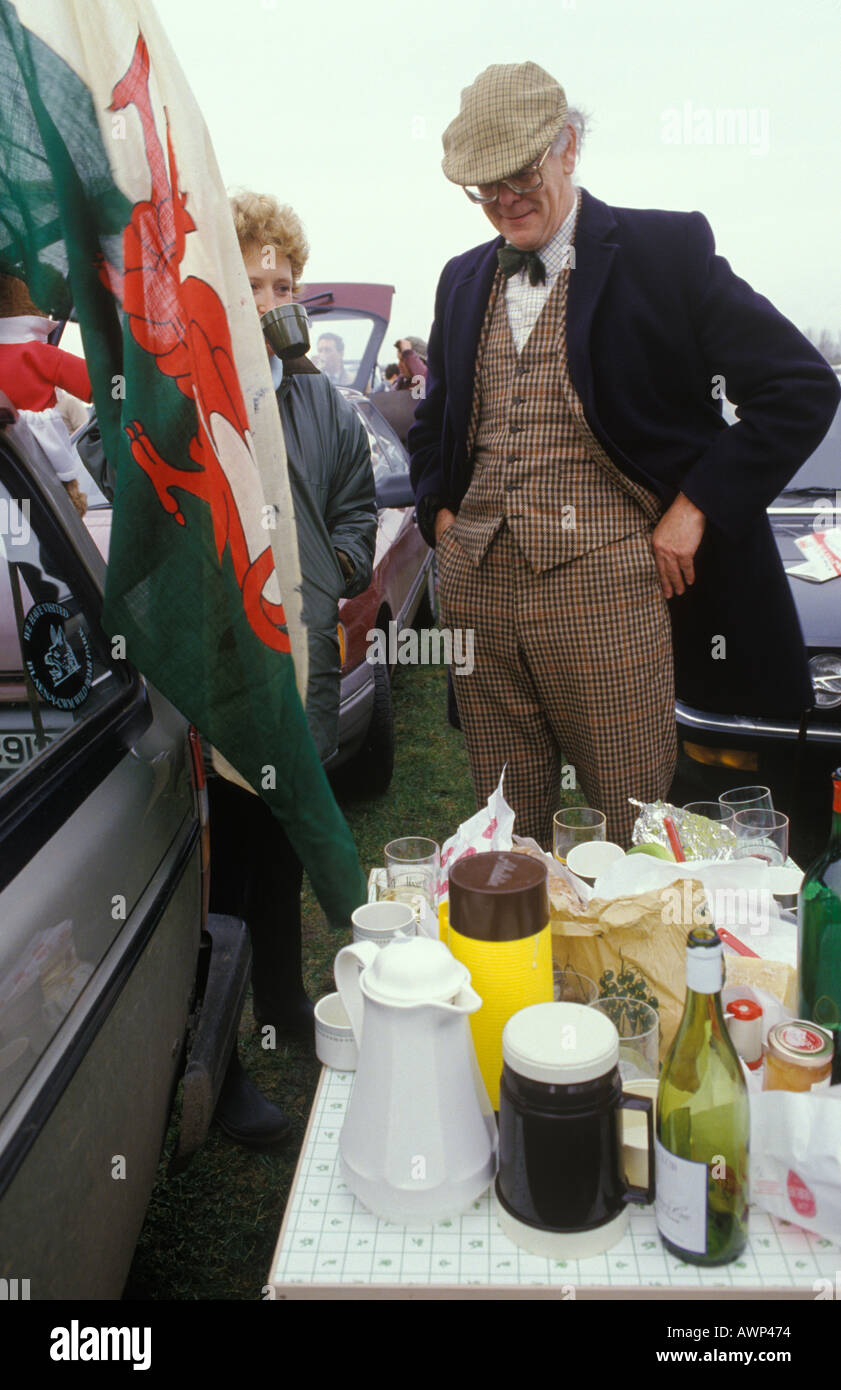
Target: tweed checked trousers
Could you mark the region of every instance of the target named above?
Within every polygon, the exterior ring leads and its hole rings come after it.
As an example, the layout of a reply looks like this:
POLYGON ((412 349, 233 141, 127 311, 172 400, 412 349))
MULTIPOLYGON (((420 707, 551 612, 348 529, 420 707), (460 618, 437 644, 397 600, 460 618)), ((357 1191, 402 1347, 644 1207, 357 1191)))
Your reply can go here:
POLYGON ((474 631, 474 670, 453 677, 478 805, 485 802, 507 764, 504 792, 516 814, 515 833, 532 837, 551 851, 553 815, 560 805, 562 767, 571 764, 588 804, 606 812, 606 838, 628 846, 636 814, 627 797, 650 801, 667 796, 676 761, 673 665, 670 622, 651 547, 649 528, 536 575, 506 525, 502 526, 478 567, 459 545, 456 525, 442 535, 437 550, 442 625, 474 631))

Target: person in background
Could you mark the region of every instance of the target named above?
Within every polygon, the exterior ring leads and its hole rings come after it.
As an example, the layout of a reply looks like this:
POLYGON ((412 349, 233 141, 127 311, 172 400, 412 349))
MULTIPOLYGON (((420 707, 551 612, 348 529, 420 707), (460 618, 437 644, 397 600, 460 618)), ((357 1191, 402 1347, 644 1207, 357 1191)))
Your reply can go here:
POLYGON ((345 369, 344 364, 344 353, 345 347, 343 339, 337 334, 330 332, 321 335, 317 342, 318 367, 333 385, 352 385, 352 379, 345 369))
MULTIPOLYGON (((307 357, 281 362, 267 346, 283 431, 301 558, 303 613, 308 632, 309 674, 305 708, 310 730, 322 760, 329 757, 337 747, 340 685, 340 662, 337 631, 339 599, 363 593, 371 581, 377 521, 374 481, 367 436, 354 410, 307 357)), ((257 1025, 273 1027, 276 1037, 313 1038, 313 1007, 305 992, 302 975, 301 914, 302 865, 284 831, 268 806, 214 750, 211 759, 216 775, 208 778, 211 813, 211 909, 245 918, 253 949, 252 981, 254 1014, 257 1025)), ((302 224, 292 209, 267 196, 244 191, 230 200, 233 218, 258 315, 293 300, 309 251, 302 224)), ((216 1114, 217 1123, 236 1142, 269 1152, 286 1138, 291 1122, 253 1087, 234 1056, 216 1114)))
POLYGON ((395 344, 399 358, 399 376, 394 389, 402 391, 412 390, 416 400, 420 398, 427 375, 427 343, 416 337, 408 337, 397 340, 395 344))
POLYGON ((395 389, 396 383, 400 375, 400 369, 397 362, 387 364, 383 371, 384 386, 380 389, 387 390, 395 389))
POLYGON ((396 380, 388 393, 374 393, 371 399, 375 407, 396 433, 402 444, 406 447, 409 430, 413 422, 417 403, 425 391, 427 368, 425 358, 428 346, 422 339, 414 337, 398 339, 395 345, 399 355, 396 380))
POLYGON ((712 231, 702 214, 610 207, 572 183, 583 123, 558 82, 535 63, 490 66, 462 93, 461 110, 444 133, 444 174, 480 208, 498 236, 448 262, 438 284, 425 396, 419 401, 409 442, 419 527, 437 554, 442 626, 474 631, 474 669, 454 682, 478 804, 483 804, 507 763, 505 787, 519 834, 551 845, 552 817, 560 802, 562 766, 569 764, 590 805, 606 812, 608 839, 628 845, 635 816, 629 797, 648 802, 667 797, 676 759, 673 653, 680 673, 680 695, 688 704, 738 714, 803 715, 813 698, 795 607, 765 510, 826 434, 841 393, 832 369, 802 334, 716 255, 712 231), (720 413, 723 382, 740 418, 728 428, 720 413))

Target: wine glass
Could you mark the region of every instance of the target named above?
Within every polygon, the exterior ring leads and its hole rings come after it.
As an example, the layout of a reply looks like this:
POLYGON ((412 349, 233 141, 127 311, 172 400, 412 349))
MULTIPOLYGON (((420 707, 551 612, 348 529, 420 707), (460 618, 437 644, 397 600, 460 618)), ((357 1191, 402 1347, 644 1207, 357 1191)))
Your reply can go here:
POLYGON ((762 809, 773 810, 773 803, 770 789, 766 786, 746 786, 729 790, 721 794, 718 799, 721 804, 727 806, 734 813, 754 809, 762 809))
POLYGON ((789 818, 781 812, 762 808, 739 811, 735 814, 732 827, 737 838, 737 842, 734 853, 736 858, 754 857, 773 865, 783 865, 787 862, 789 846, 789 818))

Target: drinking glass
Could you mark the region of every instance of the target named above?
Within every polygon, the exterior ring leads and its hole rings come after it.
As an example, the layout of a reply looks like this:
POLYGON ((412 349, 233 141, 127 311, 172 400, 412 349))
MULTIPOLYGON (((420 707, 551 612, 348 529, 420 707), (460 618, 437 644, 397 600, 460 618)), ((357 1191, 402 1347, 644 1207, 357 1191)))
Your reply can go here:
POLYGON ((553 995, 555 1002, 573 1003, 585 1006, 592 1006, 598 998, 598 987, 592 979, 570 967, 564 968, 554 967, 553 972, 553 995))
POLYGON ((747 786, 733 789, 721 794, 718 799, 721 804, 727 806, 735 813, 741 811, 753 809, 773 809, 773 803, 770 789, 765 786, 747 786))
POLYGON ((434 908, 436 888, 440 874, 440 849, 436 841, 421 837, 403 837, 394 840, 385 846, 384 854, 388 888, 383 896, 389 900, 401 902, 411 902, 414 897, 421 895, 430 908, 434 908))
POLYGON ((619 1070, 623 1083, 644 1078, 657 1078, 659 1074, 659 1015, 656 1009, 640 1000, 629 996, 604 996, 591 1006, 606 1015, 614 1024, 619 1035, 619 1070))
POLYGON ((787 862, 789 846, 789 818, 781 812, 764 809, 741 810, 735 814, 732 828, 738 838, 734 853, 736 858, 752 856, 774 865, 783 865, 787 862))
POLYGON ((576 806, 563 809, 555 813, 553 820, 553 855, 560 863, 565 864, 567 854, 575 845, 594 841, 604 841, 606 837, 606 818, 603 812, 587 807, 576 806))

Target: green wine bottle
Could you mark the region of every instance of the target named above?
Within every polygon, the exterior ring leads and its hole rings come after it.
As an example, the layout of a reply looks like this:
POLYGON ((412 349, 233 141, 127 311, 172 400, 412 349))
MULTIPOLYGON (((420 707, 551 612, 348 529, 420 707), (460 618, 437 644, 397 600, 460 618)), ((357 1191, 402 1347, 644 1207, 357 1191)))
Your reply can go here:
POLYGON ((833 813, 829 843, 824 853, 809 869, 804 878, 798 900, 799 1011, 801 1016, 833 1032, 835 1036, 835 1058, 833 1082, 841 1081, 841 961, 841 767, 833 773, 833 813))
POLYGON ((743 1073, 722 1014, 723 946, 713 927, 697 927, 689 932, 687 947, 687 994, 681 1023, 665 1061, 658 1090, 656 1132, 656 1209, 658 1230, 667 1248, 682 1260, 701 1265, 719 1265, 735 1259, 743 1250, 747 1237, 748 1203, 749 1101, 743 1073))

